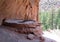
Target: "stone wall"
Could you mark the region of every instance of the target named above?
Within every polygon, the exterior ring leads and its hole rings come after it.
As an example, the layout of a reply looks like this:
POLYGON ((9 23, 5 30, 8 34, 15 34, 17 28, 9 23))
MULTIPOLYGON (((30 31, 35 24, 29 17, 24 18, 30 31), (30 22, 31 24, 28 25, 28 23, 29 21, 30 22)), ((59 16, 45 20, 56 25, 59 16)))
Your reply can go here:
POLYGON ((11 19, 16 19, 29 20, 36 20, 37 22, 38 18, 38 10, 39 0, 0 0, 0 24, 3 18, 4 20, 4 18, 11 19))

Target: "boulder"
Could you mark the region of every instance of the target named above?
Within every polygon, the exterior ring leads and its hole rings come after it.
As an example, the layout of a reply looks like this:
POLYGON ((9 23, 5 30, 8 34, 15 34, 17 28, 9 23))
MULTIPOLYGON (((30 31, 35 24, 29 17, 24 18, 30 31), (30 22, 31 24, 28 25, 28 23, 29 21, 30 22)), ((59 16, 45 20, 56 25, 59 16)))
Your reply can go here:
POLYGON ((27 39, 32 40, 36 37, 32 34, 28 34, 27 39))

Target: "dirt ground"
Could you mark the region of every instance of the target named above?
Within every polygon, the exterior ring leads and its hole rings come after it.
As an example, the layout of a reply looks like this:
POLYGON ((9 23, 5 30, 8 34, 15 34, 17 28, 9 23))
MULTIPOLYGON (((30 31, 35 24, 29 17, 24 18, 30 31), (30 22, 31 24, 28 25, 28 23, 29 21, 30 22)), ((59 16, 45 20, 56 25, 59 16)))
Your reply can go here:
MULTIPOLYGON (((11 30, 7 29, 9 27, 1 26, 0 27, 0 42, 41 42, 39 41, 41 40, 37 39, 30 40, 25 37, 28 36, 24 34, 20 34, 11 30)), ((56 41, 49 38, 45 37, 45 41, 43 42, 54 42, 56 41)))

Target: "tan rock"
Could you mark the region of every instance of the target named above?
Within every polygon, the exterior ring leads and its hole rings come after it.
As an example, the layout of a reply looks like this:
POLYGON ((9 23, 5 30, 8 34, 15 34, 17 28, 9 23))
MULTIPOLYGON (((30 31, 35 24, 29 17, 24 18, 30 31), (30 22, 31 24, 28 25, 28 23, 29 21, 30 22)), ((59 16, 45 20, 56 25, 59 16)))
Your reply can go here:
MULTIPOLYGON (((38 7, 39 3, 39 0, 0 0, 0 20, 2 20, 4 18, 12 19, 16 19, 29 20, 33 20, 38 21, 38 9, 39 5, 38 7)), ((0 23, 1 23, 1 22, 0 21, 0 23)))

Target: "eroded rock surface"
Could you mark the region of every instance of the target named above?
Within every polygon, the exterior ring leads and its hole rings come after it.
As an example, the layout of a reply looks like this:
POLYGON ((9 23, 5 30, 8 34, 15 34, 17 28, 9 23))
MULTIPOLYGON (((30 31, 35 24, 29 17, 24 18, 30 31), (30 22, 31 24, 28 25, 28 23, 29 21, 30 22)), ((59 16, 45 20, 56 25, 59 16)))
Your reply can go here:
POLYGON ((7 27, 3 26, 1 27, 0 25, 0 42, 39 42, 39 40, 38 39, 30 40, 27 39, 27 35, 25 34, 20 34, 10 30, 11 29, 6 29, 11 27, 7 27))
MULTIPOLYGON (((16 32, 15 32, 12 30, 10 30, 11 27, 0 26, 0 42, 41 42, 41 40, 36 38, 37 39, 31 40, 27 39, 27 35, 25 34, 20 34, 16 32)), ((45 41, 43 42, 56 42, 53 40, 45 37, 45 41)))

